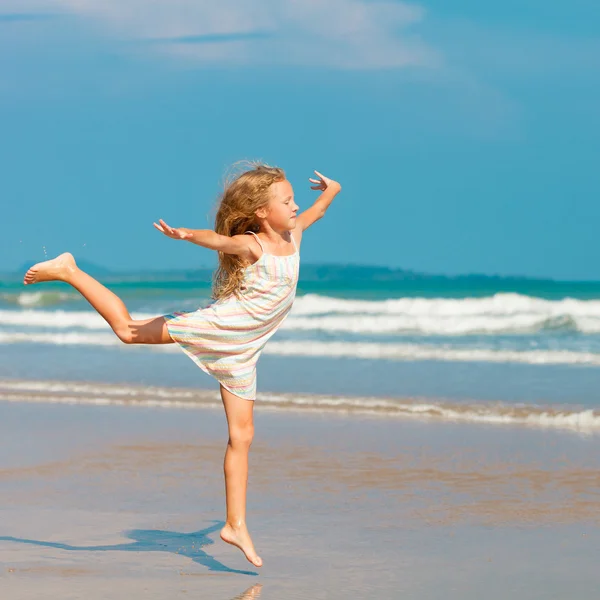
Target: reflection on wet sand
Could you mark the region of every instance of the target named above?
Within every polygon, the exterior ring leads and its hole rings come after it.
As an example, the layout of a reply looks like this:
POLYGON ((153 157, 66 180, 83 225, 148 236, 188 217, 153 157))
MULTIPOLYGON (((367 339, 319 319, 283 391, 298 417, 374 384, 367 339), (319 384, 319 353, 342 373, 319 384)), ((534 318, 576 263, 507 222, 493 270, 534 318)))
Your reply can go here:
POLYGON ((4 517, 0 531, 0 587, 8 599, 31 600, 72 597, 159 600, 178 598, 228 600, 266 598, 332 600, 354 597, 471 600, 485 595, 491 600, 537 596, 592 598, 600 583, 593 551, 600 542, 594 522, 600 522, 600 441, 555 433, 410 424, 372 420, 261 416, 252 452, 249 503, 250 524, 269 570, 251 578, 242 555, 217 541, 223 505, 222 459, 226 426, 222 413, 203 413, 199 420, 184 412, 78 408, 59 409, 11 407, 0 421, 0 485, 4 517))
POLYGON ((262 584, 255 584, 250 587, 246 590, 240 594, 230 600, 253 600, 260 597, 261 594, 262 584))

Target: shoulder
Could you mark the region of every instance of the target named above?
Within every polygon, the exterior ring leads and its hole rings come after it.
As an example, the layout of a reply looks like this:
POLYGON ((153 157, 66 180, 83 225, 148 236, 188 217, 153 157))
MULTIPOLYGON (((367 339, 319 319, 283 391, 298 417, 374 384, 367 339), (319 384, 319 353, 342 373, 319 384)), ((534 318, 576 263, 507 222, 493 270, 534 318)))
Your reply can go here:
POLYGON ((257 238, 256 234, 246 233, 248 234, 241 234, 233 236, 230 238, 237 243, 244 252, 240 252, 247 260, 252 263, 259 259, 263 252, 263 248, 260 242, 257 238))
POLYGON ((299 249, 303 235, 303 232, 301 227, 295 227, 294 229, 290 231, 290 236, 296 244, 297 248, 299 249))

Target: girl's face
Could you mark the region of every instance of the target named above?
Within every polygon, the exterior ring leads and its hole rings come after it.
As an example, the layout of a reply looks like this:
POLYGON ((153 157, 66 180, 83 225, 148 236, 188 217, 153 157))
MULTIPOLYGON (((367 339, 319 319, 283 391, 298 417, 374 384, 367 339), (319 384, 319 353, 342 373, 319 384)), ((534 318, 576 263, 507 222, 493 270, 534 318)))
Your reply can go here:
POLYGON ((294 200, 294 196, 293 189, 289 181, 285 180, 272 184, 270 188, 271 196, 268 204, 266 218, 272 228, 276 231, 286 231, 294 229, 296 225, 296 218, 298 207, 294 200))

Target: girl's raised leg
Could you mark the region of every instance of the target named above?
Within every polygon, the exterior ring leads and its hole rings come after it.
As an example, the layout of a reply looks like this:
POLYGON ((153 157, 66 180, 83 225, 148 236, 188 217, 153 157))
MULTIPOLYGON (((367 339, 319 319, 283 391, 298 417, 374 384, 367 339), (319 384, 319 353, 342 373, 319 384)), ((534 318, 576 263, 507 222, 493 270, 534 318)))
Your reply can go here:
POLYGON ((169 335, 164 318, 160 317, 147 320, 133 320, 129 314, 125 305, 120 298, 89 275, 78 268, 73 257, 70 253, 65 253, 52 260, 39 263, 30 268, 24 278, 24 284, 29 285, 46 281, 62 281, 68 283, 83 295, 86 299, 107 322, 122 342, 130 344, 164 344, 173 342, 169 335))
POLYGON ((262 567, 262 560, 256 553, 246 525, 246 496, 248 476, 248 456, 254 433, 253 416, 253 410, 254 402, 239 398, 221 386, 221 395, 225 409, 229 431, 229 438, 225 456, 224 466, 227 510, 227 521, 221 532, 221 538, 226 542, 234 545, 241 549, 249 561, 257 567, 262 567))

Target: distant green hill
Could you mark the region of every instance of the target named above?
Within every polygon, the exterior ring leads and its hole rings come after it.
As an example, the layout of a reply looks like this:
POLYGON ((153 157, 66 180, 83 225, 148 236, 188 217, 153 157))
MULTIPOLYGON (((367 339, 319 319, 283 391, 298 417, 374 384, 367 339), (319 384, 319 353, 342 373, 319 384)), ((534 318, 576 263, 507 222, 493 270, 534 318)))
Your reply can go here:
MULTIPOLYGON (((474 274, 452 276, 427 274, 403 269, 378 266, 326 264, 317 265, 310 264, 302 264, 300 280, 306 283, 341 283, 350 281, 363 284, 374 283, 389 283, 407 281, 443 281, 447 280, 464 282, 481 281, 545 281, 532 278, 474 274)), ((173 269, 169 270, 141 271, 114 271, 81 259, 78 263, 80 267, 94 277, 98 277, 107 282, 148 281, 146 282, 161 281, 167 282, 186 281, 210 282, 213 274, 213 268, 206 268, 182 270, 173 269)), ((13 281, 21 278, 33 262, 24 264, 20 270, 4 275, 0 274, 0 278, 13 281)))

